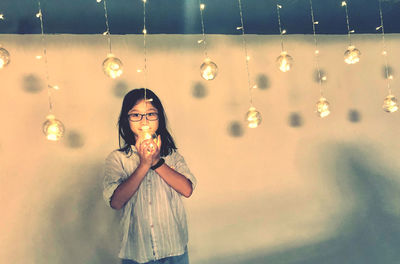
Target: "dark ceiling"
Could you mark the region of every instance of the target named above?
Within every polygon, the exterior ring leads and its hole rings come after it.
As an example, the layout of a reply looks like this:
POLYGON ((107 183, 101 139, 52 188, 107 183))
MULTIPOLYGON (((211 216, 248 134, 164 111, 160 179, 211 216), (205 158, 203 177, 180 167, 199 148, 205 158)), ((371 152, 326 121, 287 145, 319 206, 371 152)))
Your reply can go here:
MULTIPOLYGON (((245 34, 279 34, 276 4, 282 5, 281 14, 281 21, 288 34, 312 34, 312 27, 309 0, 242 0, 245 34)), ((41 0, 45 33, 98 34, 105 32, 105 22, 103 2, 99 3, 95 0, 41 0)), ((201 34, 201 24, 198 0, 147 0, 146 8, 147 30, 149 34, 201 34)), ((4 14, 5 19, 0 21, 0 34, 33 34, 40 33, 40 24, 35 15, 38 10, 37 0, 0 0, 0 13, 4 14)), ((241 34, 235 27, 240 26, 238 0, 201 0, 206 6, 204 12, 205 34, 241 34)), ((143 0, 106 0, 111 34, 140 34, 143 28, 143 0)), ((345 10, 341 5, 342 0, 313 0, 315 18, 319 23, 317 27, 317 34, 347 34, 345 10)), ((357 33, 376 33, 376 27, 380 25, 379 14, 379 0, 347 0, 351 28, 357 33)), ((382 0, 385 33, 400 33, 400 0, 382 0)))

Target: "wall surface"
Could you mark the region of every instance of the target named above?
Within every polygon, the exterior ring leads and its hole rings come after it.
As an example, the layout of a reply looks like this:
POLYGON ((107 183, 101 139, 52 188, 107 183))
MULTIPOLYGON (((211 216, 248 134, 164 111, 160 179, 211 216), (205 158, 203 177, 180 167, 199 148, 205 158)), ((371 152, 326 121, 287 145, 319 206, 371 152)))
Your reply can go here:
MULTIPOLYGON (((280 52, 280 36, 246 35, 251 83, 259 86, 252 91, 254 105, 262 113, 263 121, 258 129, 245 128, 244 116, 249 106, 249 90, 241 36, 208 35, 208 53, 220 69, 215 81, 202 81, 198 69, 204 57, 196 35, 148 35, 148 87, 159 95, 165 106, 171 130, 180 150, 198 180, 198 186, 192 197, 185 201, 189 220, 190 259, 192 264, 257 263, 281 264, 398 263, 400 238, 400 165, 399 145, 400 113, 388 114, 380 108, 387 93, 380 35, 353 35, 353 42, 362 52, 361 63, 350 66, 343 63, 343 54, 348 44, 346 36, 318 36, 320 53, 319 65, 328 78, 322 87, 325 96, 331 104, 331 115, 322 120, 314 113, 320 87, 315 79, 314 43, 312 36, 290 35, 285 38, 285 48, 296 61, 292 71, 283 74, 276 69, 275 60, 280 52)), ((61 89, 52 93, 54 113, 66 126, 66 135, 60 142, 48 142, 40 129, 48 112, 48 101, 44 62, 35 58, 43 49, 39 35, 1 35, 0 42, 11 53, 12 63, 0 72, 0 202, 0 263, 86 263, 100 264, 118 263, 119 237, 118 213, 107 207, 102 198, 102 176, 104 159, 118 144, 116 124, 124 94, 131 89, 144 86, 144 75, 136 70, 143 67, 143 39, 137 35, 112 36, 113 51, 124 63, 125 71, 120 79, 110 80, 102 73, 101 65, 107 54, 107 41, 103 36, 83 35, 52 35, 46 37, 48 60, 49 83, 58 85, 61 89)), ((395 58, 400 58, 400 35, 386 35, 389 67, 394 76, 391 86, 395 95, 400 96, 399 62, 395 58)))

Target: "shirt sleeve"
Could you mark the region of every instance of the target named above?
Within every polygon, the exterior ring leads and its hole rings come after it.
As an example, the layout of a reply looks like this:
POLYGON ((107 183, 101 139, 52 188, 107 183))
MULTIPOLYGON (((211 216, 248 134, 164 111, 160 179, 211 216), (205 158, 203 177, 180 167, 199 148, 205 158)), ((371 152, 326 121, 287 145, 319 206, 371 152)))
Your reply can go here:
POLYGON ((185 161, 183 156, 179 154, 178 150, 177 152, 176 150, 173 155, 174 155, 175 163, 175 170, 183 175, 188 179, 191 181, 193 190, 194 190, 197 184, 197 181, 193 174, 191 172, 185 161))
POLYGON ((126 174, 123 168, 121 160, 119 159, 116 151, 115 151, 108 155, 108 156, 105 161, 104 177, 103 184, 103 196, 108 206, 110 206, 111 198, 115 190, 122 182, 125 177, 123 176, 126 174))

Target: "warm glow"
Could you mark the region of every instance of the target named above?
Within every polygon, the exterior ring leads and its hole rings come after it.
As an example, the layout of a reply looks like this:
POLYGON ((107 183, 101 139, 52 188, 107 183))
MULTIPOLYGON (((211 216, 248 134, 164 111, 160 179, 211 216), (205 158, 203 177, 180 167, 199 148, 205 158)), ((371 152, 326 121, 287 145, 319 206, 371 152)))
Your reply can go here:
POLYGON ((286 51, 282 51, 284 52, 281 52, 280 56, 278 56, 276 60, 278 67, 281 72, 287 72, 292 68, 293 62, 293 58, 289 55, 288 55, 286 51))
POLYGON ((123 72, 123 66, 122 61, 117 58, 113 56, 115 55, 109 54, 107 58, 103 61, 103 70, 106 75, 114 79, 121 76, 123 72))
POLYGON ((248 125, 249 128, 254 128, 258 127, 261 123, 262 119, 260 112, 257 111, 254 107, 250 107, 246 115, 246 121, 248 125))
MULTIPOLYGON (((140 143, 141 143, 146 140, 152 139, 155 144, 158 144, 158 138, 156 134, 152 131, 151 132, 149 126, 142 126, 141 129, 141 133, 139 136, 140 143)), ((149 147, 151 149, 147 149, 148 152, 151 152, 156 147, 151 143, 150 142, 149 147)), ((143 118, 145 118, 144 116, 143 118)))
POLYGON ((57 141, 61 139, 64 134, 65 129, 63 124, 62 123, 62 122, 57 119, 56 119, 54 115, 49 115, 46 117, 47 119, 43 124, 42 129, 43 127, 43 132, 48 140, 55 141, 57 141))
POLYGON ((398 110, 397 99, 392 95, 388 95, 384 100, 383 107, 382 105, 383 110, 389 113, 392 113, 397 111, 398 110))
POLYGON ((354 64, 359 62, 360 61, 360 57, 361 53, 355 46, 349 46, 345 53, 344 54, 344 61, 348 64, 354 64))
POLYGON ((328 101, 325 98, 321 97, 317 103, 316 106, 316 111, 319 116, 319 117, 323 118, 329 115, 330 114, 329 105, 328 101))
POLYGON ((0 69, 1 69, 7 66, 10 62, 10 56, 9 52, 5 49, 4 48, 0 48, 0 69))
POLYGON ((218 71, 218 69, 217 65, 208 58, 207 58, 200 67, 201 76, 206 80, 214 80, 217 75, 218 71))

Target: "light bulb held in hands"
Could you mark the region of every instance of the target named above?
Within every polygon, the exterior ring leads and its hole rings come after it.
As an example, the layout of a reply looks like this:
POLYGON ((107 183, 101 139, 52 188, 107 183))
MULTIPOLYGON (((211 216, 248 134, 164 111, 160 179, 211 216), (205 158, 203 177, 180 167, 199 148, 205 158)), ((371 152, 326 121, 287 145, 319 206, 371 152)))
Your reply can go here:
POLYGON ((146 126, 142 126, 141 131, 141 132, 139 135, 139 141, 141 145, 143 142, 143 141, 151 139, 152 141, 147 146, 147 152, 150 153, 155 151, 155 143, 160 149, 159 142, 160 142, 159 137, 154 132, 150 130, 150 127, 145 125, 146 126))

